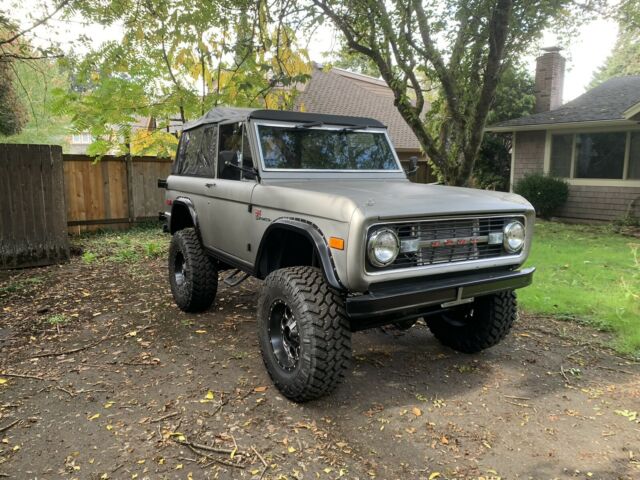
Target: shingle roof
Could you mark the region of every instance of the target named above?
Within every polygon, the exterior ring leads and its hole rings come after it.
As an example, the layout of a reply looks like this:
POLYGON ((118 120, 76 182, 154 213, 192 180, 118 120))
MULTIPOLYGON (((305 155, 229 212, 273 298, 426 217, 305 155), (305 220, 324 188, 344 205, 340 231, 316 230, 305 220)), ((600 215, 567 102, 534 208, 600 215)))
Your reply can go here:
POLYGON ((296 100, 296 108, 309 112, 339 115, 347 115, 369 117, 378 120, 388 127, 389 134, 396 149, 419 150, 420 145, 417 139, 396 108, 392 91, 387 87, 384 81, 367 76, 358 74, 335 68, 327 71, 314 67, 311 78, 304 86, 296 100))
POLYGON ((488 127, 487 131, 498 128, 512 127, 516 128, 529 126, 597 121, 605 121, 626 120, 624 112, 640 102, 640 76, 624 76, 610 79, 575 99, 553 110, 494 124, 488 127))

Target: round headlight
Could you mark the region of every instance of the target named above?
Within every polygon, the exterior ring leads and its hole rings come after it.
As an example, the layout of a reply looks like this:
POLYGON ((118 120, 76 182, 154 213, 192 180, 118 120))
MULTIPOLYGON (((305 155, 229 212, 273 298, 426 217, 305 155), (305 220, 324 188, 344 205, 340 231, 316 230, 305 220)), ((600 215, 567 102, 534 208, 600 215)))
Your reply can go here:
POLYGON ((383 267, 392 263, 396 258, 399 252, 400 246, 398 238, 396 234, 392 229, 384 228, 373 233, 369 238, 367 246, 368 256, 371 263, 377 267, 383 267))
POLYGON ((524 244, 525 238, 525 227, 520 221, 513 221, 504 226, 504 234, 503 245, 506 250, 511 253, 515 253, 521 250, 524 244))

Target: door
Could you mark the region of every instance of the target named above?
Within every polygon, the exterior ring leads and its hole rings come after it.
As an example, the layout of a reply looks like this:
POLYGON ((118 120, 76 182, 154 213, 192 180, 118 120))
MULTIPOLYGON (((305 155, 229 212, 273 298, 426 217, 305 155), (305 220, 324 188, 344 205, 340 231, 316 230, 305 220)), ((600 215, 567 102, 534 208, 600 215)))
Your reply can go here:
POLYGON ((207 194, 212 205, 208 210, 208 222, 212 229, 211 233, 213 247, 221 253, 233 256, 248 266, 253 266, 251 261, 254 255, 252 251, 255 246, 249 246, 251 236, 249 231, 253 226, 251 221, 253 217, 249 209, 253 189, 257 184, 255 177, 250 172, 254 166, 250 148, 246 139, 247 135, 243 122, 219 125, 216 176, 209 184, 207 194))

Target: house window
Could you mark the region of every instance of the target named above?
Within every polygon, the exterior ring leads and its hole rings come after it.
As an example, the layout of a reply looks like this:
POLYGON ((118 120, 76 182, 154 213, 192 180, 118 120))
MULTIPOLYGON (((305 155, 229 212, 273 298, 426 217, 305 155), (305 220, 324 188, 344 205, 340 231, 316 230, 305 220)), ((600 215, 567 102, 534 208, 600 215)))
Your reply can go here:
POLYGON ((636 180, 640 179, 640 132, 632 132, 630 136, 629 161, 628 174, 627 178, 636 180))
POLYGON ((560 177, 570 177, 573 145, 573 134, 564 135, 552 135, 551 160, 551 168, 550 172, 553 176, 560 177))
POLYGON ((549 173, 554 176, 573 179, 634 180, 640 180, 640 131, 619 131, 615 132, 604 132, 561 134, 555 134, 551 135, 549 166, 549 173))
POLYGON ((626 132, 615 132, 613 133, 600 133, 580 134, 576 135, 576 167, 575 178, 623 179, 626 136, 626 132))

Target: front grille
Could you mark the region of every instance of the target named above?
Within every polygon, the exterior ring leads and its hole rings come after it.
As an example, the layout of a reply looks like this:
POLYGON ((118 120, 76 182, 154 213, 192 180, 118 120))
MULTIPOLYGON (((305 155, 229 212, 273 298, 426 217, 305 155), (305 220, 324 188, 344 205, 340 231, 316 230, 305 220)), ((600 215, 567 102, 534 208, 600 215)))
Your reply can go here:
POLYGON ((512 255, 504 249, 501 239, 498 243, 491 243, 496 241, 490 234, 501 234, 505 225, 510 221, 517 220, 525 224, 524 216, 506 216, 474 217, 404 222, 373 226, 369 231, 369 235, 379 228, 391 228, 395 230, 401 242, 417 242, 419 246, 416 252, 401 252, 393 263, 380 269, 369 264, 368 270, 376 271, 427 266, 441 264, 470 261, 512 255))

